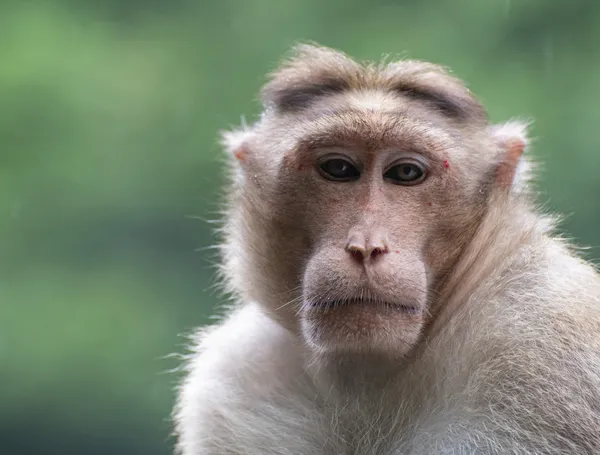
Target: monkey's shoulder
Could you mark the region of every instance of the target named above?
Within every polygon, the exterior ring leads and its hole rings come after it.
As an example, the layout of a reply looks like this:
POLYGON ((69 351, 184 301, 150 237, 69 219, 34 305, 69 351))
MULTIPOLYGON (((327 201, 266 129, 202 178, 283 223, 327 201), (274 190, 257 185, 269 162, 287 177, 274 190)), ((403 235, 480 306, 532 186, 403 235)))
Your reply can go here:
POLYGON ((254 303, 247 303, 232 312, 219 324, 200 330, 197 334, 193 352, 188 361, 188 373, 181 387, 175 417, 180 446, 185 454, 218 453, 244 454, 274 453, 271 448, 284 446, 289 453, 318 453, 323 444, 322 427, 315 402, 315 393, 312 383, 306 379, 299 356, 299 349, 290 333, 273 321, 254 303))
POLYGON ((266 383, 268 378, 260 377, 265 374, 265 369, 282 371, 282 374, 291 375, 297 373, 292 367, 300 363, 299 359, 301 354, 298 342, 289 331, 267 316, 263 309, 257 304, 253 302, 247 302, 235 308, 217 324, 202 328, 197 332, 193 345, 193 355, 191 364, 198 363, 198 374, 211 376, 218 370, 223 377, 243 376, 247 378, 253 377, 258 383, 266 383))

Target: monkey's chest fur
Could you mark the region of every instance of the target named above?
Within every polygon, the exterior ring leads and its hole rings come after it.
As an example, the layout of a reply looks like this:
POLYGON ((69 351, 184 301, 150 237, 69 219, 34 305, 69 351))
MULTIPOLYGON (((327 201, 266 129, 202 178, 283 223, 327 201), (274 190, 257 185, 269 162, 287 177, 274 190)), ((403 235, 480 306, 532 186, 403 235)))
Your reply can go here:
POLYGON ((245 410, 249 418, 243 427, 238 426, 235 430, 237 440, 240 444, 234 454, 311 455, 395 455, 412 453, 411 448, 415 435, 414 429, 418 426, 415 416, 416 404, 410 401, 403 403, 396 401, 392 403, 391 398, 384 393, 364 397, 358 400, 354 397, 344 402, 339 399, 329 401, 331 397, 322 395, 314 390, 310 384, 306 384, 302 393, 291 397, 281 394, 282 390, 276 392, 266 399, 245 410), (252 446, 251 452, 246 451, 252 446))

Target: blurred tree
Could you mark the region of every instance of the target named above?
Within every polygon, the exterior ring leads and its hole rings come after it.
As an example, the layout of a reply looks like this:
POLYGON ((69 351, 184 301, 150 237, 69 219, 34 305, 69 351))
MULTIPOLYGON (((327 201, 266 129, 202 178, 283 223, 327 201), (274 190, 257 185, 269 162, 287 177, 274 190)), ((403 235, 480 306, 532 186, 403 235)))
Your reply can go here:
POLYGON ((357 58, 378 59, 382 53, 426 59, 448 65, 481 96, 495 121, 518 115, 534 118, 535 154, 545 163, 541 180, 542 202, 570 215, 565 229, 586 245, 599 245, 600 202, 599 155, 600 92, 596 81, 600 66, 595 47, 600 39, 600 3, 581 0, 568 3, 533 0, 528 2, 460 0, 451 3, 440 0, 420 2, 383 0, 307 1, 226 0, 221 2, 112 0, 103 2, 63 0, 52 2, 6 0, 1 7, 0 22, 0 242, 0 366, 4 386, 0 392, 0 451, 11 455, 50 454, 167 455, 171 450, 169 415, 177 374, 167 372, 179 363, 167 355, 184 350, 185 334, 206 321, 220 300, 211 288, 215 256, 211 249, 193 250, 215 243, 210 220, 216 218, 221 180, 217 132, 258 112, 257 94, 266 74, 295 41, 311 40, 341 48, 357 58))

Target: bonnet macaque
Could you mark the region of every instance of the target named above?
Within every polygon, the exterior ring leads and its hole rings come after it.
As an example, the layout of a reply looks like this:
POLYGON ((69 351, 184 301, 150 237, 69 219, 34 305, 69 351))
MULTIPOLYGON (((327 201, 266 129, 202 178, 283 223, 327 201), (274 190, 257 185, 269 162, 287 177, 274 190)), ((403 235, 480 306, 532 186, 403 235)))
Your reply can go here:
POLYGON ((384 64, 362 64, 335 50, 302 44, 270 77, 262 91, 263 112, 256 124, 223 134, 223 143, 231 158, 228 206, 223 232, 222 273, 226 289, 235 296, 236 303, 222 322, 198 332, 174 413, 178 452, 184 455, 285 455, 600 454, 600 280, 594 268, 572 252, 566 241, 553 234, 555 220, 537 210, 530 182, 526 126, 516 121, 491 126, 482 106, 460 81, 435 64, 407 60, 384 64))

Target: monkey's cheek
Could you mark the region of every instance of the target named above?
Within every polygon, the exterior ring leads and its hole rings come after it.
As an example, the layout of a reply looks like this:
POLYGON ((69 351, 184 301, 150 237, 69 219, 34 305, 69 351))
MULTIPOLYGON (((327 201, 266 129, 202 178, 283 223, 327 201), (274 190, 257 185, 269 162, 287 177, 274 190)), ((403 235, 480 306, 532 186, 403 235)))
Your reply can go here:
POLYGON ((407 354, 418 342, 424 322, 423 311, 410 312, 393 308, 374 307, 368 304, 355 304, 328 310, 307 310, 302 313, 301 318, 302 334, 307 345, 317 352, 379 352, 401 357, 407 354))

